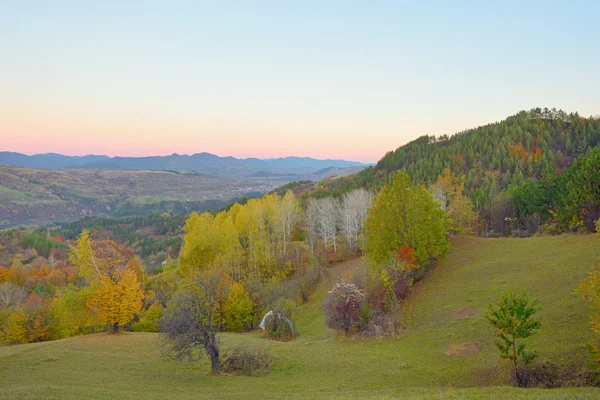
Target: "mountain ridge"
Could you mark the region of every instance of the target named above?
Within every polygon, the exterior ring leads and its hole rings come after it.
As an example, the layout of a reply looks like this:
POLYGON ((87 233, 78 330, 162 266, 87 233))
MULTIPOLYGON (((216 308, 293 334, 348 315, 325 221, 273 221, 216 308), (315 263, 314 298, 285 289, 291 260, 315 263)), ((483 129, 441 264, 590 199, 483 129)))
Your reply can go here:
POLYGON ((249 177, 259 172, 263 171, 279 175, 291 175, 306 176, 327 168, 343 168, 350 167, 354 169, 358 167, 367 168, 370 164, 339 159, 317 159, 310 157, 301 157, 295 156, 261 159, 253 157, 245 158, 238 158, 231 156, 222 157, 206 152, 195 153, 190 155, 174 153, 166 156, 151 156, 133 157, 97 155, 73 156, 51 153, 28 155, 16 152, 2 151, 0 155, 0 165, 6 165, 30 168, 37 168, 57 170, 64 169, 144 170, 169 170, 195 172, 205 172, 216 176, 239 177, 249 177))

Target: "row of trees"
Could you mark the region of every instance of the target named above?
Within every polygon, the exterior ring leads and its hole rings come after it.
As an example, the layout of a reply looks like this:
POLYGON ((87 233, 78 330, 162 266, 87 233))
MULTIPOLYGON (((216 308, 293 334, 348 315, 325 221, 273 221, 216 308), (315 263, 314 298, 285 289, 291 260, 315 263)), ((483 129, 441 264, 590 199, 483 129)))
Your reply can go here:
POLYGON ((272 276, 286 274, 285 261, 293 237, 296 232, 296 224, 300 215, 300 205, 293 192, 289 191, 282 197, 275 193, 267 195, 259 199, 251 199, 244 205, 236 204, 227 211, 222 211, 214 215, 207 212, 201 214, 193 213, 185 223, 185 235, 180 258, 180 266, 184 273, 209 266, 220 266, 238 281, 250 276, 268 278, 272 276))
POLYGON ((364 244, 364 237, 362 226, 373 198, 372 194, 364 189, 357 189, 346 194, 340 199, 333 198, 309 199, 307 203, 304 215, 304 220, 307 236, 307 242, 312 252, 320 238, 325 249, 332 245, 334 252, 337 252, 338 242, 338 236, 342 235, 346 241, 348 251, 355 254, 364 244))

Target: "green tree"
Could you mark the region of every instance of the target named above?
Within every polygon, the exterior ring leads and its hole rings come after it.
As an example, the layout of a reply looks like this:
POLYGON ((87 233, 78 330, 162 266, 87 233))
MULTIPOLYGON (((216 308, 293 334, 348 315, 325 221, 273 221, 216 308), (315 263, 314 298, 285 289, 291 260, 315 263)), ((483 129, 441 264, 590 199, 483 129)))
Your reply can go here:
POLYGON ((600 218, 600 147, 596 147, 577 160, 570 169, 569 178, 567 181, 568 195, 566 208, 569 210, 571 215, 575 215, 584 225, 590 232, 594 232, 596 220, 600 218))
POLYGON ((444 255, 449 247, 446 211, 442 210, 431 194, 422 186, 415 188, 406 171, 399 171, 390 185, 386 185, 376 196, 368 212, 364 227, 366 234, 366 243, 365 250, 370 263, 375 266, 383 265, 395 259, 396 251, 406 243, 415 250, 414 255, 418 264, 423 265, 429 261, 444 255))
POLYGON ((514 370, 514 375, 517 382, 520 383, 520 379, 518 367, 519 359, 527 364, 537 356, 537 353, 526 351, 524 343, 517 343, 517 339, 524 339, 534 335, 541 326, 541 322, 534 318, 534 314, 539 310, 536 300, 532 300, 530 294, 524 291, 507 292, 498 302, 498 309, 490 305, 487 320, 496 328, 499 340, 495 343, 500 352, 500 358, 512 361, 514 370))

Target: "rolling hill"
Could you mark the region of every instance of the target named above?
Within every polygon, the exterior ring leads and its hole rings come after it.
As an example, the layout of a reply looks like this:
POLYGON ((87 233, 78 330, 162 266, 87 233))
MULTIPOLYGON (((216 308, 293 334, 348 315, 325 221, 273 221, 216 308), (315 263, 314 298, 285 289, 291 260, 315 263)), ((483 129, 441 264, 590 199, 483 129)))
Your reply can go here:
POLYGON ((208 363, 179 363, 170 359, 157 334, 128 333, 117 335, 102 334, 70 338, 57 341, 13 346, 0 348, 0 398, 8 399, 58 398, 62 399, 91 398, 101 399, 118 398, 142 399, 183 398, 275 398, 306 399, 311 398, 510 399, 597 399, 600 395, 599 388, 521 389, 505 386, 510 369, 509 362, 500 359, 494 346, 494 332, 485 319, 486 307, 508 289, 519 288, 531 291, 540 300, 542 327, 538 335, 528 340, 528 347, 540 353, 540 360, 579 368, 586 365, 585 346, 592 336, 588 326, 590 306, 572 292, 600 252, 596 237, 592 235, 562 235, 558 236, 539 236, 527 239, 488 239, 473 237, 454 237, 451 251, 422 282, 416 285, 401 311, 403 330, 400 337, 374 340, 332 336, 325 327, 321 306, 325 292, 333 280, 346 270, 355 271, 365 268, 359 258, 328 268, 328 279, 301 311, 296 323, 302 335, 292 342, 274 342, 260 339, 257 333, 223 335, 224 344, 249 343, 267 347, 278 357, 272 373, 261 377, 208 376, 208 363))
POLYGON ((447 167, 458 176, 465 175, 465 190, 473 197, 496 192, 513 184, 518 185, 528 178, 536 179, 549 169, 560 171, 572 164, 574 159, 600 144, 600 119, 595 117, 584 118, 575 113, 568 114, 561 110, 537 109, 522 111, 501 121, 459 132, 451 136, 422 136, 386 154, 375 165, 346 178, 337 180, 327 185, 325 190, 329 193, 343 193, 357 187, 377 188, 389 182, 391 176, 396 170, 405 169, 416 184, 434 183, 447 167))

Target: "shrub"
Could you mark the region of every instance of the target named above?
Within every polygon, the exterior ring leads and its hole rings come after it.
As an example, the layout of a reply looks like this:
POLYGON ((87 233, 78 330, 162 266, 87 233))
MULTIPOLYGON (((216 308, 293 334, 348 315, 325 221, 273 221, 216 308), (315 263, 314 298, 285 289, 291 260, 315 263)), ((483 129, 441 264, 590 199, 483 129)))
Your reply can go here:
POLYGON ((347 336, 354 329, 359 328, 363 319, 360 312, 364 302, 365 298, 364 292, 356 287, 353 283, 339 282, 328 293, 324 305, 327 326, 333 329, 343 330, 347 336))
MULTIPOLYGON (((379 310, 374 310, 369 317, 368 323, 365 326, 361 331, 362 336, 369 338, 378 338, 394 336, 397 334, 396 325, 392 319, 389 315, 379 310)), ((392 310, 391 315, 394 315, 396 310, 392 310)))
POLYGON ((598 373, 594 372, 587 368, 584 361, 572 361, 562 364, 558 364, 548 361, 543 362, 533 362, 520 369, 518 386, 525 387, 554 388, 566 387, 599 386, 598 373))
POLYGON ((159 302, 155 302, 147 308, 142 311, 140 315, 139 321, 133 323, 131 327, 133 331, 138 332, 158 332, 159 328, 159 322, 162 316, 164 308, 159 302))
POLYGON ((253 376, 267 374, 271 369, 271 367, 275 360, 275 358, 269 354, 267 350, 263 348, 254 347, 247 344, 243 344, 236 347, 226 353, 221 368, 222 372, 238 375, 253 376))

